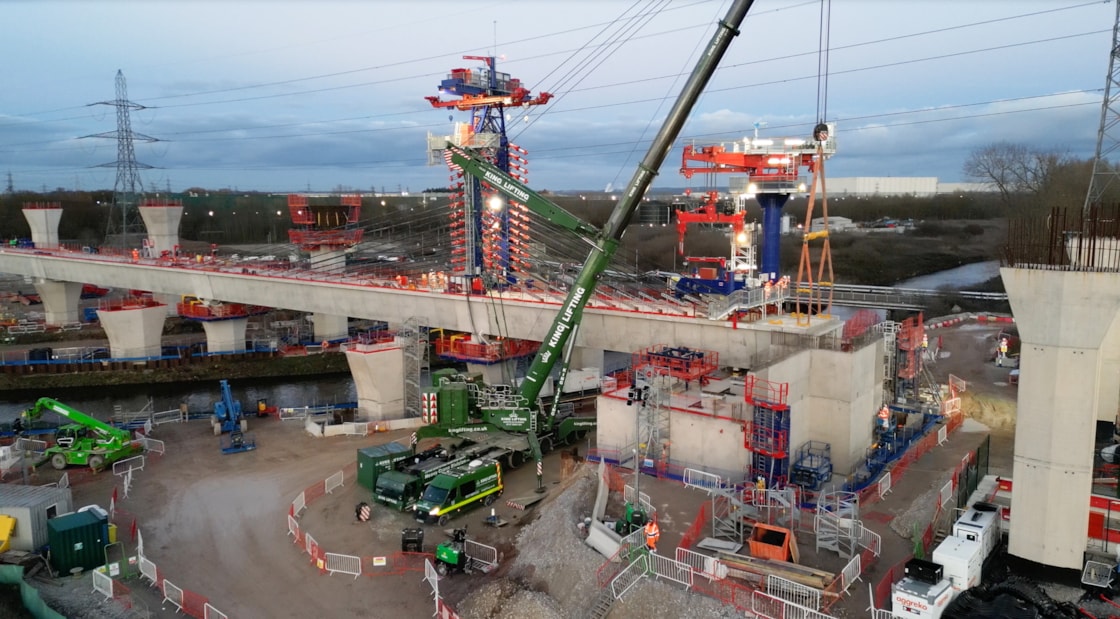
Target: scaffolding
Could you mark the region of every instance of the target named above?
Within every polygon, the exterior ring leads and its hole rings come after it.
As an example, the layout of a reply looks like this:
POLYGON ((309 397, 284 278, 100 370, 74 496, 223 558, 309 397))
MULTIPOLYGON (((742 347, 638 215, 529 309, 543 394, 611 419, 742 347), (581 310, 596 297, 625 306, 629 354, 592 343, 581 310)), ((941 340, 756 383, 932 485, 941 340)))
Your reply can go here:
POLYGON ((745 426, 745 447, 752 452, 750 462, 750 479, 755 480, 762 478, 766 488, 783 488, 789 481, 789 455, 790 409, 786 401, 788 394, 788 383, 776 383, 748 375, 745 382, 745 397, 747 405, 751 408, 751 419, 745 426))
POLYGON ((654 366, 646 366, 635 370, 635 382, 630 391, 627 404, 638 404, 636 438, 638 443, 639 457, 638 465, 642 466, 647 459, 665 463, 669 460, 671 409, 672 377, 661 368, 654 366))
POLYGON ((406 417, 420 417, 422 412, 421 401, 421 384, 422 374, 429 369, 428 348, 429 331, 427 318, 415 316, 405 321, 403 325, 397 332, 397 339, 401 341, 404 365, 404 407, 406 417))
POLYGON ((673 347, 665 345, 655 345, 635 352, 632 356, 632 366, 637 373, 641 368, 649 367, 656 368, 656 374, 670 376, 686 381, 699 380, 719 369, 719 356, 717 352, 694 349, 686 347, 673 347))

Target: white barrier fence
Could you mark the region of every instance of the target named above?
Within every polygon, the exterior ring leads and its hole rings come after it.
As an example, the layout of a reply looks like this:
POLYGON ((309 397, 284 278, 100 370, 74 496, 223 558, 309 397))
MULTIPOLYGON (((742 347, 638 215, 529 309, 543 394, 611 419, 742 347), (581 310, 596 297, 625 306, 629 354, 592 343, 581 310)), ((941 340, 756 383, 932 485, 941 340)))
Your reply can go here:
POLYGON ((467 539, 464 544, 464 551, 467 557, 475 561, 490 567, 497 565, 498 555, 496 548, 467 539))
POLYGON ((140 572, 142 577, 148 579, 153 587, 158 583, 158 573, 156 565, 145 557, 140 555, 138 562, 140 572))
POLYGON ((653 517, 656 513, 656 509, 653 505, 648 494, 634 490, 636 489, 628 484, 624 486, 624 501, 631 503, 638 503, 649 517, 653 517))
POLYGON ((149 437, 145 437, 141 439, 141 441, 144 447, 145 451, 161 455, 165 454, 165 444, 162 440, 154 439, 149 437))
POLYGON ((755 590, 752 594, 752 610, 755 616, 770 619, 833 619, 827 615, 818 611, 768 594, 760 590, 755 590))
POLYGON ((940 501, 939 506, 944 507, 953 497, 953 481, 949 479, 940 491, 940 501))
POLYGON ((318 545, 310 533, 305 532, 305 549, 308 554, 309 555, 314 558, 315 556, 315 549, 318 545))
POLYGON ((938 445, 940 446, 947 442, 947 436, 948 430, 946 425, 942 425, 938 430, 937 437, 938 445))
POLYGON ((92 578, 93 590, 104 595, 106 599, 111 599, 113 596, 113 591, 112 580, 105 572, 97 570, 92 571, 92 578))
POLYGON ((341 470, 325 479, 325 491, 328 495, 335 489, 343 486, 344 482, 344 475, 341 470))
POLYGON ((676 550, 676 561, 686 564, 690 567, 695 574, 699 574, 709 579, 709 581, 726 578, 728 573, 728 568, 721 562, 713 557, 692 551, 685 548, 678 547, 676 550))
POLYGON ((369 422, 348 422, 343 424, 346 429, 346 434, 350 436, 367 436, 369 433, 369 422))
POLYGON ((819 610, 821 603, 821 590, 788 580, 772 574, 767 574, 765 582, 765 588, 768 595, 814 610, 819 610))
POLYGON ((880 535, 862 525, 861 521, 853 521, 859 525, 860 531, 858 542, 859 546, 870 551, 876 556, 880 556, 881 546, 881 539, 880 535))
POLYGON ((860 579, 862 571, 862 562, 860 554, 855 554, 842 570, 841 573, 842 594, 847 592, 850 586, 860 579))
POLYGON ((689 468, 684 469, 683 480, 684 485, 706 491, 710 494, 712 491, 723 488, 722 478, 718 475, 707 472, 689 468))
POLYGON ((143 470, 145 463, 145 456, 140 455, 117 461, 113 463, 113 474, 117 476, 124 475, 134 470, 143 470))
POLYGON ((296 520, 293 516, 289 515, 287 516, 288 524, 288 533, 298 540, 299 527, 296 520))
POLYGON ((693 584, 693 572, 690 566, 686 563, 677 561, 669 557, 660 555, 655 553, 650 553, 648 556, 649 563, 653 573, 659 578, 665 578, 684 585, 687 589, 691 589, 693 584))
POLYGON ((302 510, 306 508, 305 492, 301 491, 293 501, 292 504, 292 510, 291 514, 297 517, 301 514, 302 510))
POLYGON ((642 554, 633 562, 619 573, 610 583, 611 592, 615 599, 619 599, 645 576, 648 571, 648 566, 647 555, 642 554))
POLYGON ((878 492, 880 500, 891 491, 891 472, 887 471, 880 479, 878 483, 878 492))
POLYGON ((218 610, 207 602, 204 606, 204 619, 228 619, 228 615, 218 610))
POLYGON ((361 558, 357 556, 338 554, 337 553, 325 553, 325 569, 332 575, 336 573, 341 573, 353 575, 356 580, 362 573, 361 562, 361 558))
POLYGON ((173 585, 170 581, 164 580, 162 584, 162 589, 164 596, 164 602, 173 604, 176 608, 177 612, 182 610, 183 600, 183 590, 177 586, 173 585))

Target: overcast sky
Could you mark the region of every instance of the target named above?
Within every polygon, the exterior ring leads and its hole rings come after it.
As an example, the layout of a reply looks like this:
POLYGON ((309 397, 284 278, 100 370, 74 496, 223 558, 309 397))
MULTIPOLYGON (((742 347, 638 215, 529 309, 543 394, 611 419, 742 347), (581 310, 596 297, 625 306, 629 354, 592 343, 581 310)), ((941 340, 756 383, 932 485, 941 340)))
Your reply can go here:
MULTIPOLYGON (((116 131, 115 107, 89 104, 116 99, 113 80, 119 68, 127 78, 128 99, 147 108, 131 112, 132 130, 160 141, 135 143, 136 159, 155 168, 140 172, 145 187, 181 191, 191 186, 279 191, 329 190, 339 186, 368 191, 446 186, 447 168, 427 166, 426 133, 446 134, 467 113, 433 109, 427 101, 450 68, 478 66, 463 55, 498 55, 498 70, 512 74, 532 90, 556 95, 549 105, 511 111, 509 135, 528 152, 530 185, 538 189, 601 189, 626 185, 727 3, 722 0, 510 0, 445 2, 380 0, 337 2, 172 0, 141 2, 0 2, 0 15, 8 26, 0 40, 4 78, 0 93, 0 176, 10 173, 15 189, 113 188, 116 168, 94 166, 117 161, 116 140, 80 137, 116 131)), ((938 176, 944 181, 962 180, 961 165, 972 149, 1004 139, 1091 158, 1095 145, 1115 12, 1112 0, 832 0, 825 117, 837 125, 838 151, 827 167, 830 176, 938 176)), ((758 0, 661 170, 655 186, 686 186, 679 173, 681 144, 730 142, 752 133, 756 122, 763 137, 807 136, 818 116, 820 0, 758 0)))

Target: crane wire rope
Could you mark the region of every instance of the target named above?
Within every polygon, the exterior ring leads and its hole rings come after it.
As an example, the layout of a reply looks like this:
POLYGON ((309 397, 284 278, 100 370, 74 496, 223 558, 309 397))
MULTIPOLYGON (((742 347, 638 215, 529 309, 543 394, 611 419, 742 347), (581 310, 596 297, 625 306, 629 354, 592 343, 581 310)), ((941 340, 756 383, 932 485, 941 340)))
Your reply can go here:
POLYGON ((817 123, 824 123, 827 118, 827 98, 829 69, 830 33, 831 0, 821 0, 820 12, 818 60, 817 91, 817 123))

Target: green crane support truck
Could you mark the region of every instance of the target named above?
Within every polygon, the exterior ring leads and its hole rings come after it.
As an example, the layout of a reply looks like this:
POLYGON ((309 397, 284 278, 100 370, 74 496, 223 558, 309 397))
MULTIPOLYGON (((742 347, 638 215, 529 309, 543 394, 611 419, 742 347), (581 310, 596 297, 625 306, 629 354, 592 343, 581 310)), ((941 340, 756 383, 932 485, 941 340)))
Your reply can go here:
POLYGON ((130 432, 103 422, 50 398, 40 398, 33 406, 21 413, 26 424, 39 419, 45 411, 55 412, 73 423, 60 426, 56 435, 55 444, 45 451, 45 459, 56 469, 61 470, 69 466, 88 466, 96 472, 117 461, 140 453, 144 450, 141 442, 133 440, 130 432))

